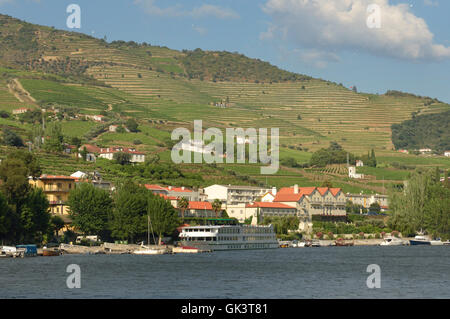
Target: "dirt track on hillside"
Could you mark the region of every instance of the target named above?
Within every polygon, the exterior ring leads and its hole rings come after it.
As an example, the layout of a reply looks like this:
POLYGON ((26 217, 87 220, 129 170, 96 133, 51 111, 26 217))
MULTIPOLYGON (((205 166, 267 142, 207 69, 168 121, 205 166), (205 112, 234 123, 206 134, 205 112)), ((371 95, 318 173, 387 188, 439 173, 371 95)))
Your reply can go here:
POLYGON ((14 79, 10 82, 9 82, 7 86, 9 90, 20 102, 25 103, 36 105, 36 100, 31 96, 29 92, 24 89, 22 85, 19 81, 18 79, 14 79))

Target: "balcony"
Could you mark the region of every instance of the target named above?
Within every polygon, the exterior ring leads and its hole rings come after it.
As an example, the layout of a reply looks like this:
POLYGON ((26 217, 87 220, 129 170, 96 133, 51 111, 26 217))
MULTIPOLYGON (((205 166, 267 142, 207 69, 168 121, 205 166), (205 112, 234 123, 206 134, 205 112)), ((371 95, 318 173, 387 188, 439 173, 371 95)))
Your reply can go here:
POLYGON ((61 200, 59 201, 49 201, 49 204, 52 205, 65 205, 66 202, 61 200))
POLYGON ((55 187, 44 187, 44 192, 70 192, 71 189, 66 189, 55 187))

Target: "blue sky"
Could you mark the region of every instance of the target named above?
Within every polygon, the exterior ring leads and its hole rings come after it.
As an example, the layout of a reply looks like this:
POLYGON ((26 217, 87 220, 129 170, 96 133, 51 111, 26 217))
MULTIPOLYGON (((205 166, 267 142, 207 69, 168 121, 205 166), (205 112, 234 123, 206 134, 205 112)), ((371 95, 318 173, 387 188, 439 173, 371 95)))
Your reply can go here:
POLYGON ((111 40, 131 40, 165 46, 175 49, 195 49, 236 51, 253 58, 259 58, 287 70, 329 80, 349 86, 356 85, 360 92, 383 93, 389 88, 438 98, 450 103, 450 1, 444 0, 391 1, 387 0, 151 0, 122 0, 118 1, 102 0, 0 0, 0 12, 31 22, 68 30, 66 7, 73 3, 81 6, 81 29, 76 31, 111 40), (368 28, 366 21, 372 17, 379 18, 381 28, 368 28), (369 4, 378 4, 379 15, 366 11, 369 4))

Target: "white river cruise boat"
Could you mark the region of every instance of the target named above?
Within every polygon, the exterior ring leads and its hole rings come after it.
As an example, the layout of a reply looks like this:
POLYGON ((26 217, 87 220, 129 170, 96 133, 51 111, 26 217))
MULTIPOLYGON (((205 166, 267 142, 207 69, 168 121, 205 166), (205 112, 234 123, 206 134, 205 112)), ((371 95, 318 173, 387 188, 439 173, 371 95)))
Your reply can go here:
POLYGON ((217 251, 218 250, 234 250, 265 249, 280 248, 272 225, 264 226, 238 225, 206 225, 204 226, 190 226, 182 228, 180 235, 180 242, 182 246, 194 247, 200 249, 217 251))

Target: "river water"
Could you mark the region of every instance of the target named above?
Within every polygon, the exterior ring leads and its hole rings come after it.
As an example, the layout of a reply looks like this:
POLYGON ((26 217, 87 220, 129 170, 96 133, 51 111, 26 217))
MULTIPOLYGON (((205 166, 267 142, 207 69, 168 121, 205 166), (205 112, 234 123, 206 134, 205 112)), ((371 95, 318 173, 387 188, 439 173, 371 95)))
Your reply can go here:
POLYGON ((277 249, 273 250, 232 251, 187 255, 136 256, 132 255, 66 255, 58 257, 40 257, 20 259, 0 258, 0 298, 193 298, 270 298, 450 298, 450 247, 402 246, 398 247, 334 247, 277 249), (81 273, 81 289, 68 289, 66 282, 68 275, 65 268, 72 264, 79 265, 81 273), (369 289, 366 283, 368 276, 367 267, 372 264, 380 265, 381 288, 369 289))

